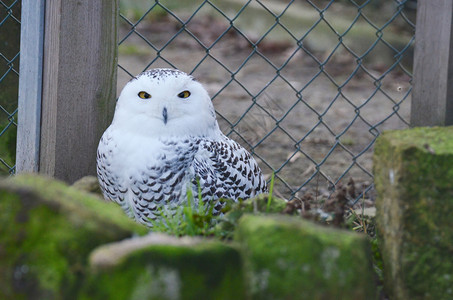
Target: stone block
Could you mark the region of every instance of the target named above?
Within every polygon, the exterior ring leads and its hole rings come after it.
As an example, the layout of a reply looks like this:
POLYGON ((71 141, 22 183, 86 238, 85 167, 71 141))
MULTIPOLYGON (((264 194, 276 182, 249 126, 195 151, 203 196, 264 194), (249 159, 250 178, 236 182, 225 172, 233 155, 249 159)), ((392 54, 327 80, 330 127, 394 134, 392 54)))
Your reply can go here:
POLYGON ((103 202, 97 198, 68 186, 64 183, 43 177, 30 175, 21 175, 0 180, 0 299, 75 299, 88 269, 88 256, 93 249, 100 245, 130 237, 135 234, 146 234, 148 229, 130 220, 116 204, 103 202))
POLYGON ((245 215, 240 219, 235 238, 240 244, 243 254, 248 284, 252 299, 376 299, 375 279, 371 259, 371 253, 368 241, 365 236, 354 232, 321 226, 300 218, 280 215, 270 216, 245 215))
POLYGON ((385 289, 392 299, 453 299, 453 131, 453 127, 416 128, 407 130, 385 132, 378 139, 375 146, 374 167, 375 184, 378 195, 376 202, 377 212, 377 225, 384 266, 385 289))
POLYGON ((96 176, 86 176, 81 178, 72 184, 73 187, 79 190, 91 193, 97 195, 103 199, 104 199, 99 183, 99 182, 96 176))
POLYGON ((228 239, 232 238, 234 232, 237 226, 239 220, 245 213, 264 214, 271 214, 282 213, 286 206, 286 201, 282 199, 274 197, 270 197, 266 194, 261 194, 253 198, 236 202, 231 201, 233 200, 227 200, 226 204, 223 210, 227 212, 219 219, 215 229, 219 235, 228 239))
POLYGON ((134 238, 103 246, 95 250, 91 256, 91 274, 85 287, 81 299, 178 299, 245 299, 245 287, 240 254, 235 248, 221 242, 189 237, 179 238, 154 233, 144 237, 134 238))

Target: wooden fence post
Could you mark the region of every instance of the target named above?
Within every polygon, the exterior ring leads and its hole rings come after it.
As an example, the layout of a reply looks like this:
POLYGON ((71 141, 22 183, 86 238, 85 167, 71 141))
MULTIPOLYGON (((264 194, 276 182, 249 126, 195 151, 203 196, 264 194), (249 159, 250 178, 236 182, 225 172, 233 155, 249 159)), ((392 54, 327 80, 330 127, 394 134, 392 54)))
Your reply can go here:
MULTIPOLYGON (((118 0, 52 0, 45 3, 42 87, 39 157, 39 172, 58 178, 71 183, 83 176, 95 173, 96 148, 102 133, 110 122, 113 114, 116 96, 117 36, 118 0)), ((32 168, 21 166, 18 171, 37 171, 32 168)), ((23 125, 20 118, 19 127, 23 125)), ((22 102, 21 105, 29 105, 22 102)))
POLYGON ((452 33, 453 17, 453 2, 450 0, 418 0, 417 9, 416 32, 416 39, 414 59, 414 72, 413 89, 411 109, 411 126, 444 126, 453 124, 453 44, 452 33))
POLYGON ((38 0, 36 1, 23 1, 21 15, 21 35, 19 91, 18 108, 18 122, 16 162, 16 172, 37 172, 39 168, 39 153, 42 81, 42 62, 44 30, 44 14, 45 0, 38 0))

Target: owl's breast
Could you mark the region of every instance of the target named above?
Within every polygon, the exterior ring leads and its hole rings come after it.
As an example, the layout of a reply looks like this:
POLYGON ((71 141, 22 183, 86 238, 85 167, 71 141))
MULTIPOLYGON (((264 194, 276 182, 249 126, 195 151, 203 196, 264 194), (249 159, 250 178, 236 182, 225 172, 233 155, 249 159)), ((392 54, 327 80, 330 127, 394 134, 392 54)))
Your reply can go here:
POLYGON ((112 191, 114 199, 121 199, 117 201, 129 215, 138 221, 148 225, 150 219, 155 219, 156 210, 163 209, 172 209, 186 201, 186 195, 187 187, 191 188, 194 175, 192 166, 195 154, 198 150, 198 143, 189 139, 137 139, 129 138, 112 139, 104 146, 99 148, 108 155, 101 155, 101 159, 105 163, 97 165, 108 165, 105 173, 111 178, 115 178, 113 185, 110 180, 105 183, 107 191, 112 191), (114 185, 121 186, 121 190, 111 187, 114 185))

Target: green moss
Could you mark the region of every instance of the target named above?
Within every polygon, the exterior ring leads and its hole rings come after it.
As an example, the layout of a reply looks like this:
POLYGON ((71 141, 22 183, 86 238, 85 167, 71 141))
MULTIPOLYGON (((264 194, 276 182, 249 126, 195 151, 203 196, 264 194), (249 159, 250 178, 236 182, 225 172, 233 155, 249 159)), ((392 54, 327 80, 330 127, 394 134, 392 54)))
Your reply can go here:
POLYGON ((5 181, 5 185, 18 189, 26 188, 30 189, 46 203, 49 205, 58 205, 62 213, 67 213, 72 222, 77 223, 83 223, 84 226, 98 226, 92 222, 99 223, 107 223, 111 226, 110 230, 114 232, 118 228, 143 234, 148 232, 147 228, 132 221, 126 217, 122 209, 117 205, 113 203, 103 201, 96 197, 68 186, 63 182, 44 177, 31 175, 20 175, 5 181), (77 211, 77 215, 72 213, 77 211), (86 217, 86 219, 81 218, 86 217))
POLYGON ((266 194, 261 194, 254 198, 241 201, 235 203, 228 200, 224 210, 227 211, 225 215, 218 220, 219 222, 215 228, 215 235, 225 238, 231 238, 238 224, 239 219, 246 213, 265 214, 273 214, 282 213, 286 206, 286 201, 282 199, 274 197, 270 197, 266 194))
POLYGON ((443 153, 451 154, 453 147, 453 126, 449 127, 419 127, 407 130, 399 130, 387 131, 382 134, 380 140, 389 139, 394 147, 402 147, 406 149, 413 147, 417 148, 426 152, 433 152, 437 154, 445 154, 443 153))
POLYGON ((372 299, 375 295, 370 249, 365 237, 351 232, 322 227, 296 217, 278 216, 270 216, 266 217, 247 215, 241 218, 235 238, 241 243, 243 250, 253 298, 264 299, 372 299))
POLYGON ((218 242, 201 242, 193 246, 175 245, 149 245, 128 254, 113 266, 98 268, 94 267, 90 282, 84 293, 83 299, 203 299, 244 299, 244 282, 242 274, 240 257, 238 251, 231 247, 218 242))
POLYGON ((453 295, 453 262, 451 255, 453 248, 453 220, 451 216, 453 209, 453 127, 435 128, 417 128, 409 130, 385 132, 378 140, 375 149, 374 164, 375 184, 378 192, 377 207, 377 218, 378 232, 381 236, 386 290, 396 299, 450 299, 453 295))
POLYGON ((0 227, 2 231, 0 239, 0 298, 13 299, 28 298, 41 299, 58 298, 71 299, 76 297, 87 269, 87 259, 92 249, 102 244, 126 238, 135 233, 144 234, 148 230, 127 218, 118 206, 103 202, 99 199, 71 188, 62 183, 42 177, 28 175, 14 177, 0 182, 0 227))

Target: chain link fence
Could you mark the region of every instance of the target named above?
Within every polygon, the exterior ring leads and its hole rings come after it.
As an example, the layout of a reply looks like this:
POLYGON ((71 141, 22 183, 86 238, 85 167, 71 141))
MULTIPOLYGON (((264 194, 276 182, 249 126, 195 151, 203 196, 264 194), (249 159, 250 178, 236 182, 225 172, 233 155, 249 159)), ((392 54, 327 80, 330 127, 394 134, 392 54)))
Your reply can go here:
MULTIPOLYGON (((250 150, 259 162, 266 176, 276 173, 276 192, 287 199, 300 198, 309 191, 320 198, 329 196, 339 184, 355 181, 355 192, 351 195, 351 201, 363 198, 373 198, 372 157, 373 144, 382 130, 407 128, 410 106, 412 57, 414 40, 415 1, 381 0, 332 0, 302 1, 276 0, 248 1, 242 0, 208 1, 196 0, 170 1, 120 0, 120 6, 118 87, 119 91, 131 77, 149 68, 162 67, 178 68, 193 75, 205 86, 212 97, 222 131, 250 150)), ((20 29, 20 1, 0 0, 0 173, 14 173, 15 158, 20 29)))
POLYGON ((20 22, 21 2, 18 0, 14 1, 2 0, 0 2, 0 175, 9 174, 13 174, 15 170, 15 162, 16 142, 17 122, 16 124, 18 101, 19 62, 20 28, 20 22))
POLYGON ((300 198, 309 191, 317 197, 329 197, 339 184, 354 184, 354 192, 349 194, 352 203, 365 198, 373 198, 372 153, 373 144, 382 130, 407 128, 409 119, 416 1, 381 0, 281 1, 274 0, 250 1, 231 0, 225 1, 155 1, 151 6, 148 1, 120 1, 119 90, 133 76, 148 68, 163 67, 177 68, 191 74, 205 86, 212 97, 222 131, 249 149, 257 159, 266 175, 275 173, 277 193, 287 199, 300 198))

